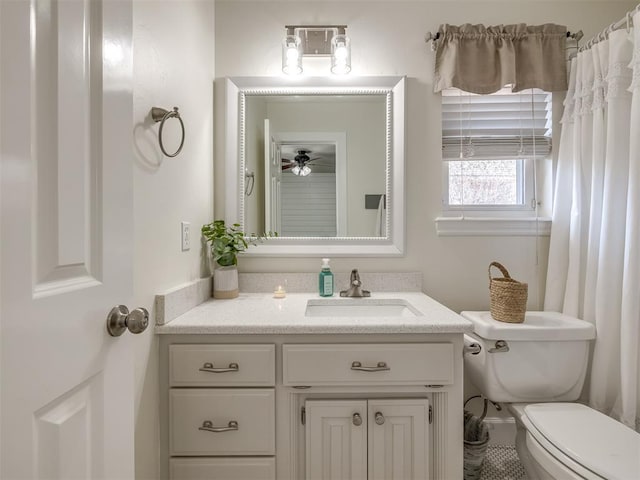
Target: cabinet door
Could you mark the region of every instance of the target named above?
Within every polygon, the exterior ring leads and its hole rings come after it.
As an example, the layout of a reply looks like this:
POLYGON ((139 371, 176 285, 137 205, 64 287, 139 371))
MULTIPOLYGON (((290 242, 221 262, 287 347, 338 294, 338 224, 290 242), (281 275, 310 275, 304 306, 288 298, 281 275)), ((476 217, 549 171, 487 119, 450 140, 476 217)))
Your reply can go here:
POLYGON ((428 399, 388 399, 386 400, 368 400, 368 447, 369 451, 368 464, 369 480, 408 480, 429 479, 428 413, 429 409, 428 399))
POLYGON ((367 402, 363 400, 310 400, 305 402, 306 414, 306 480, 365 480, 367 476, 367 402))

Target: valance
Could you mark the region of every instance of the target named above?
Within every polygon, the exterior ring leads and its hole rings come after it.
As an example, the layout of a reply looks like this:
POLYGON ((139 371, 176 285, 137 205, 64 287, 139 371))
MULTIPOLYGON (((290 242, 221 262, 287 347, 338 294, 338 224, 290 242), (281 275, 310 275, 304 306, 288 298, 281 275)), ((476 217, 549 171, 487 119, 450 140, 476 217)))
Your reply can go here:
POLYGON ((567 90, 567 77, 565 51, 567 30, 566 26, 551 24, 532 26, 524 24, 490 26, 465 24, 460 26, 444 24, 439 27, 436 54, 434 91, 438 92, 446 88, 455 87, 467 92, 485 94, 496 92, 506 85, 511 84, 513 93, 530 88, 537 88, 549 92, 567 90))

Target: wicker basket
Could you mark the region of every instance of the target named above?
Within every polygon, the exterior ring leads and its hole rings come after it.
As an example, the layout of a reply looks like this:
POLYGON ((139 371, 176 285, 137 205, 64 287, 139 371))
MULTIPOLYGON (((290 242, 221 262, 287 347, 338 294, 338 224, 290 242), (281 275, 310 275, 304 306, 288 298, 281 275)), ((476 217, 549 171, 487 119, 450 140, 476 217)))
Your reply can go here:
POLYGON ((490 313, 492 317, 496 320, 509 323, 520 323, 524 322, 527 301, 528 287, 526 283, 519 282, 511 278, 506 268, 498 262, 492 262, 489 266, 490 313), (491 267, 495 267, 499 269, 504 277, 496 278, 491 276, 491 267))

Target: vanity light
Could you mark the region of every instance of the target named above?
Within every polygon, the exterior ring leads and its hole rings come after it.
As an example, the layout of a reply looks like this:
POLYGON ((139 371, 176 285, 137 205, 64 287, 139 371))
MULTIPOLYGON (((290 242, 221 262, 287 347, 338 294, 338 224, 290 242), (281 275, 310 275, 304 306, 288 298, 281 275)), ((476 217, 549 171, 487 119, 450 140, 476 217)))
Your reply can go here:
POLYGON ((331 41, 332 59, 331 70, 333 74, 346 74, 350 72, 351 68, 351 60, 350 39, 344 34, 336 34, 331 41))
POLYGON ((296 25, 285 25, 287 32, 282 47, 282 69, 284 73, 291 75, 297 75, 303 72, 302 61, 302 56, 313 56, 318 57, 331 56, 331 72, 337 74, 345 74, 351 71, 351 61, 350 40, 346 35, 346 25, 324 26, 296 25))
POLYGON ((297 75, 302 73, 302 56, 303 52, 301 46, 301 39, 291 29, 291 33, 289 33, 289 28, 287 35, 283 41, 282 52, 282 66, 283 72, 289 75, 297 75))

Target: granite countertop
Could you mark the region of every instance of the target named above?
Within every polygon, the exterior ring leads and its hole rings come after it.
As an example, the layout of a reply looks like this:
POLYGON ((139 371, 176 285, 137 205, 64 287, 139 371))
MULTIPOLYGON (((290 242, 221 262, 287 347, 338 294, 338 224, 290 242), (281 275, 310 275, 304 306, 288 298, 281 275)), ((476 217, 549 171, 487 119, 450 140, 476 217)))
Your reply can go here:
POLYGON ((365 299, 340 298, 336 295, 328 298, 332 303, 343 302, 347 305, 351 302, 383 303, 389 299, 397 299, 406 301, 415 308, 417 316, 386 316, 364 317, 330 316, 304 316, 308 300, 325 300, 316 294, 308 293, 287 293, 285 299, 274 298, 273 293, 243 293, 237 298, 229 300, 220 300, 210 299, 195 307, 166 324, 155 326, 155 333, 160 334, 400 334, 423 333, 463 333, 472 331, 472 324, 461 316, 424 294, 417 292, 382 292, 365 299))

